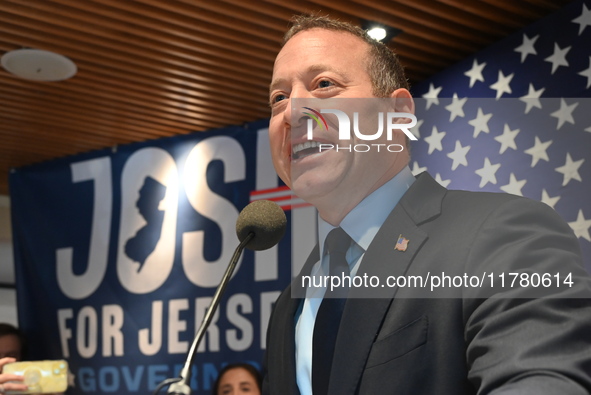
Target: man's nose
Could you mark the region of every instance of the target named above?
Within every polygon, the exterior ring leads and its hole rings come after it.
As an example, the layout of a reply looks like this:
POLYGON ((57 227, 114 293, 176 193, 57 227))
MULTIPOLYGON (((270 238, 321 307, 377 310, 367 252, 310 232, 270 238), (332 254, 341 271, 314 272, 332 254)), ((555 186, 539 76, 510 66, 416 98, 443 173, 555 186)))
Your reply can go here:
POLYGON ((304 112, 305 111, 303 107, 299 107, 301 108, 292 108, 291 111, 289 124, 293 129, 304 128, 306 125, 309 118, 304 112))
POLYGON ((305 114, 306 110, 304 109, 305 103, 305 99, 313 97, 306 89, 300 88, 294 88, 292 91, 287 103, 286 109, 284 113, 284 122, 289 125, 293 128, 304 128, 309 117, 305 114))

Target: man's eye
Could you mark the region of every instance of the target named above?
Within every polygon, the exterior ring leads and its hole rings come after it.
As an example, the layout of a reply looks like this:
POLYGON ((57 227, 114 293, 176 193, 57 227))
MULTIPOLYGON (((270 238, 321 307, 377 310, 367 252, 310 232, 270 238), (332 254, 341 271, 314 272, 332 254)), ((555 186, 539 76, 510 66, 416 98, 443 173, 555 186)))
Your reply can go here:
POLYGON ((272 104, 274 104, 286 99, 287 98, 286 95, 280 94, 273 96, 272 100, 272 104))
POLYGON ((322 80, 318 83, 318 87, 321 88, 326 88, 331 86, 334 84, 331 81, 327 80, 322 80))

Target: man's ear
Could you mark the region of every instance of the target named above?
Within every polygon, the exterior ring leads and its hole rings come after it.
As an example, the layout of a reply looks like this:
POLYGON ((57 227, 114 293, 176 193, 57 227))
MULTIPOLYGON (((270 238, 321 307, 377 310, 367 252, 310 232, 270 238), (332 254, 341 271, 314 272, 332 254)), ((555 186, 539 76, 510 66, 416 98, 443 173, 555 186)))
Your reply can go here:
POLYGON ((392 92, 390 96, 391 98, 395 99, 394 110, 396 112, 402 112, 414 114, 415 110, 414 101, 410 93, 407 89, 403 88, 399 88, 392 92))

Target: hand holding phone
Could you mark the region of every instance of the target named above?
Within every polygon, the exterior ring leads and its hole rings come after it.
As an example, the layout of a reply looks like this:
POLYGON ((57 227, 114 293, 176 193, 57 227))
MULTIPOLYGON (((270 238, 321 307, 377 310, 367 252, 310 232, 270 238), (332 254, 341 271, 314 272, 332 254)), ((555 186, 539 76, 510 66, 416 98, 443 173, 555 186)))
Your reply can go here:
POLYGON ((28 361, 8 363, 3 368, 2 373, 22 376, 23 380, 22 383, 28 386, 26 390, 15 390, 7 388, 6 394, 43 394, 64 392, 67 388, 67 381, 68 365, 66 360, 47 360, 45 361, 28 361))
POLYGON ((2 372, 3 366, 9 363, 15 362, 17 360, 12 357, 5 357, 0 359, 0 395, 3 395, 12 390, 14 391, 19 390, 25 390, 28 388, 23 383, 24 377, 16 375, 2 372))

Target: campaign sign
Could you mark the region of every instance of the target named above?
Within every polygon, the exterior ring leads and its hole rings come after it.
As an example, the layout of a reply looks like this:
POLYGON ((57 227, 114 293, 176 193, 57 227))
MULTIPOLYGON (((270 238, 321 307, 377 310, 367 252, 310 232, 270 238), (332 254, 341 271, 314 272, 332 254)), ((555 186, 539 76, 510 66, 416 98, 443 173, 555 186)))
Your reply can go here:
POLYGON ((271 162, 266 128, 268 120, 242 126, 139 143, 58 159, 41 164, 16 169, 10 174, 19 322, 28 337, 29 359, 67 359, 70 369, 68 394, 148 394, 165 378, 178 377, 193 339, 238 242, 235 226, 239 212, 252 200, 267 199, 280 203, 288 218, 288 230, 278 245, 266 251, 245 251, 195 358, 191 380, 194 395, 210 393, 218 372, 227 363, 247 361, 261 368, 265 348, 267 323, 275 300, 293 276, 292 259, 302 263, 315 241, 315 210, 292 197, 289 189, 280 185, 271 162))

